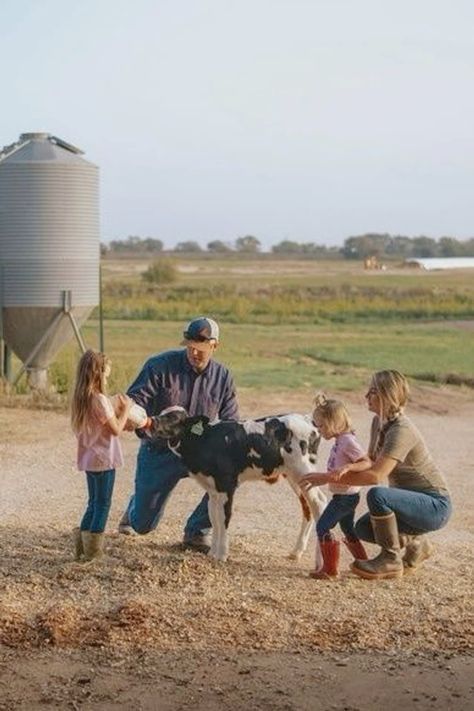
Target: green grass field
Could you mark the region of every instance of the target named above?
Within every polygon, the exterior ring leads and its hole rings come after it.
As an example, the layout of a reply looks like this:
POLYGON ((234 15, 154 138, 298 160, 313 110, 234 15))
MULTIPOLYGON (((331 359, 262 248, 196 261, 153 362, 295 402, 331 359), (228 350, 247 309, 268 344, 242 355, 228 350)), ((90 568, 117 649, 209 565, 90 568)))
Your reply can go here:
POLYGON ((463 273, 443 272, 431 273, 393 267, 383 272, 365 272, 359 262, 256 260, 198 260, 178 261, 178 281, 170 285, 150 285, 140 278, 148 263, 141 261, 105 261, 103 267, 104 298, 103 302, 105 318, 140 320, 185 320, 198 309, 228 323, 242 324, 247 323, 284 325, 293 324, 347 323, 386 320, 474 318, 474 279, 468 269, 463 273))
MULTIPOLYGON (((110 390, 125 389, 149 354, 178 346, 185 321, 205 312, 220 320, 222 334, 218 358, 232 369, 238 386, 261 390, 307 389, 348 390, 363 387, 373 369, 398 368, 411 377, 441 382, 451 373, 467 384, 474 376, 474 330, 457 323, 461 319, 474 319, 474 275, 472 271, 422 272, 392 268, 386 272, 366 273, 359 263, 262 260, 199 260, 179 261, 179 282, 167 287, 147 286, 140 276, 148 262, 136 260, 105 261, 103 268, 105 323, 105 349, 114 362, 110 390)), ((51 381, 58 391, 66 393, 71 385, 79 351, 76 343, 70 342, 58 355, 50 370, 51 381)), ((98 321, 92 317, 83 328, 84 341, 92 347, 98 347, 98 321)))
MULTIPOLYGON (((376 324, 325 326, 292 325, 278 326, 222 324, 222 344, 217 357, 232 369, 238 386, 260 390, 309 389, 350 390, 363 387, 373 369, 396 368, 415 378, 443 381, 447 374, 457 374, 467 379, 473 377, 473 336, 459 327, 445 323, 376 324)), ((123 321, 106 321, 105 338, 106 351, 114 361, 111 383, 111 390, 126 388, 147 356, 163 349, 176 347, 179 342, 183 324, 179 322, 123 321)), ((61 353, 51 370, 51 378, 60 390, 66 390, 71 380, 79 352, 75 344, 71 343, 61 353)), ((85 342, 94 347, 98 346, 98 323, 90 321, 84 330, 85 342)))

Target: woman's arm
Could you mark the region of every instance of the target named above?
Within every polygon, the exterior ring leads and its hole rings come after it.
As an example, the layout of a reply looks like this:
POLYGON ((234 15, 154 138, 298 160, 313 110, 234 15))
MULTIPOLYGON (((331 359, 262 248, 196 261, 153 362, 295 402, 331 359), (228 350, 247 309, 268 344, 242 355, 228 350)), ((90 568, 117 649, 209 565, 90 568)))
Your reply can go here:
POLYGON ((310 489, 313 486, 319 486, 327 484, 330 481, 329 477, 329 473, 325 472, 326 473, 313 473, 303 476, 298 483, 301 489, 306 490, 310 489))
POLYGON ((382 454, 374 463, 367 457, 349 464, 337 471, 331 472, 329 480, 346 485, 363 485, 368 486, 376 484, 386 479, 396 466, 397 460, 382 454))
POLYGON ((356 472, 361 472, 370 469, 373 465, 373 460, 367 455, 365 455, 353 462, 351 462, 339 470, 340 471, 344 470, 345 472, 349 471, 356 472))

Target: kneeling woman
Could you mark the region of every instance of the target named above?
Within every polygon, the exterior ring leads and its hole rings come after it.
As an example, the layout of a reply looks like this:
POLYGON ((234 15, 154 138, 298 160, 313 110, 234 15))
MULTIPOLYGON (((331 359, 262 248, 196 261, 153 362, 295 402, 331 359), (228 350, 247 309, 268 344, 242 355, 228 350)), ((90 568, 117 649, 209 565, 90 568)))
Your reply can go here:
POLYGON ((369 512, 356 523, 356 533, 360 539, 378 544, 382 549, 378 556, 370 560, 356 560, 351 567, 352 571, 361 577, 371 579, 401 577, 404 571, 415 568, 432 553, 432 546, 425 534, 439 529, 447 523, 451 513, 451 502, 446 482, 432 458, 420 433, 403 411, 408 398, 409 386, 405 376, 395 370, 385 370, 374 374, 366 396, 369 410, 376 414, 373 420, 368 455, 375 462, 369 470, 357 471, 357 463, 349 464, 330 477, 344 484, 373 486, 366 495, 369 512), (375 486, 387 478, 390 486, 375 486))

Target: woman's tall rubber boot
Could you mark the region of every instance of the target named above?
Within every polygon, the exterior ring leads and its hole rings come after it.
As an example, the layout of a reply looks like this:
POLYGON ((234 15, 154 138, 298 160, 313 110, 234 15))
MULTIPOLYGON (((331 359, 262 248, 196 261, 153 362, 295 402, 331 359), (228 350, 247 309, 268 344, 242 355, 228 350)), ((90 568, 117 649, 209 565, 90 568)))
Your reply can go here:
POLYGON ((320 579, 329 580, 338 578, 338 574, 340 554, 340 543, 336 540, 329 539, 319 541, 320 546, 323 559, 323 567, 319 570, 310 571, 309 576, 314 579, 320 579))
POLYGON ((364 546, 362 542, 358 539, 351 539, 345 538, 344 543, 350 552, 353 556, 355 560, 368 560, 368 556, 364 546))
POLYGON ((414 572, 421 564, 425 560, 431 556, 435 548, 426 535, 416 535, 400 534, 400 545, 405 548, 405 553, 403 556, 403 562, 405 573, 414 572))
POLYGON ((84 562, 88 563, 103 557, 104 541, 105 534, 103 532, 99 533, 96 533, 88 531, 82 531, 82 540, 84 552, 84 562))
POLYGON ((398 529, 396 518, 394 512, 384 516, 371 516, 371 521, 374 533, 375 541, 381 548, 381 552, 374 558, 370 560, 357 560, 352 563, 351 568, 352 572, 361 577, 368 579, 382 579, 399 578, 403 576, 403 564, 401 553, 398 529))
POLYGON ((84 555, 84 551, 82 537, 82 533, 79 527, 73 528, 74 561, 80 561, 84 555))

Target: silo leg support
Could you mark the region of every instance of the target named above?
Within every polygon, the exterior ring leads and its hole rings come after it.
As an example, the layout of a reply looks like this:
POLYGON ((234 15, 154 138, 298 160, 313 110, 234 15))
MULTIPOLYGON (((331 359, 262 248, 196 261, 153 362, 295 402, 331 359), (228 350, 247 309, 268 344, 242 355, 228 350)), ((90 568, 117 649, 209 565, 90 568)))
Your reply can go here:
POLYGON ((71 322, 72 327, 82 352, 83 354, 86 350, 86 347, 78 326, 76 321, 71 311, 66 311, 67 315, 68 315, 71 322))

